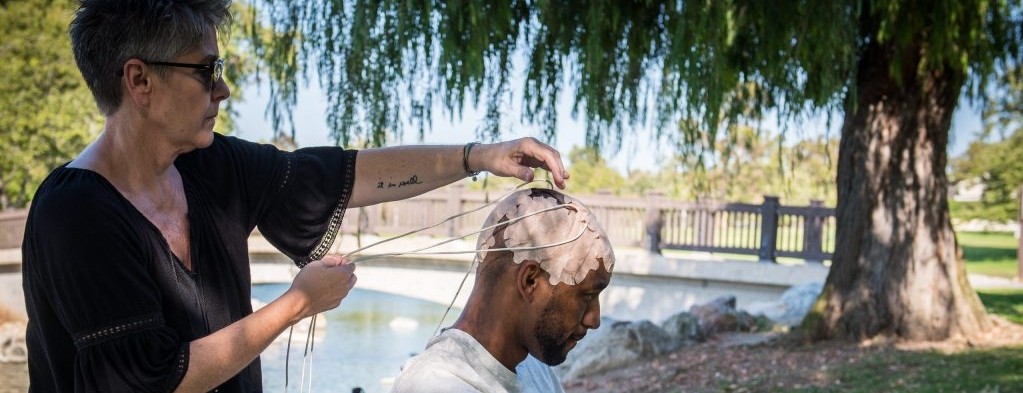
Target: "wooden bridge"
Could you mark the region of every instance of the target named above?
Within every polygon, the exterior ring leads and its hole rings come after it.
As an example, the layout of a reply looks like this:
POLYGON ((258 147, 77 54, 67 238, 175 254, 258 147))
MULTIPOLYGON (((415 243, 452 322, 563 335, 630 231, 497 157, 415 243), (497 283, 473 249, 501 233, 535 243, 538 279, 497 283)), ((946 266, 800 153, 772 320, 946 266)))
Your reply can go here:
MULTIPOLYGON (((627 198, 604 195, 586 195, 577 197, 596 214, 615 246, 640 247, 659 254, 662 250, 680 250, 757 256, 760 261, 776 262, 778 257, 799 258, 816 264, 832 258, 835 234, 835 211, 818 203, 807 206, 783 206, 777 197, 765 196, 762 204, 681 201, 652 195, 642 198, 627 198)), ((453 185, 411 199, 362 208, 348 209, 342 225, 342 233, 378 234, 382 235, 403 233, 434 224, 456 214, 477 208, 502 196, 503 192, 469 191, 459 185, 453 185)), ((20 248, 27 210, 0 211, 0 250, 20 248)), ((423 232, 427 235, 452 237, 477 231, 490 209, 483 209, 423 232)))
MULTIPOLYGON (((644 198, 626 198, 603 195, 576 196, 595 213, 615 246, 640 247, 659 254, 663 250, 681 250, 758 256, 761 261, 776 262, 779 257, 797 258, 816 263, 831 259, 835 237, 835 211, 816 202, 808 206, 783 206, 777 197, 765 196, 762 204, 707 202, 689 202, 650 195, 644 198)), ((496 192, 468 191, 456 185, 438 190, 411 199, 347 211, 342 227, 344 233, 394 234, 406 232, 434 224, 456 214, 477 208, 504 195, 496 192)), ((477 231, 490 209, 483 209, 424 232, 429 235, 453 237, 477 231)))

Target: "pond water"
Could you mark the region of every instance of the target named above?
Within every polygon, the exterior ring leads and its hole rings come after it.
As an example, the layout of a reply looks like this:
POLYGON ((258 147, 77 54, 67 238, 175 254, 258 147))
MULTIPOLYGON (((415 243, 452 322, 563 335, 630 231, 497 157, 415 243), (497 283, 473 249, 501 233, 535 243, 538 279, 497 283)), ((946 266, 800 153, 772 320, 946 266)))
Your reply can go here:
MULTIPOLYGON (((422 351, 436 328, 446 308, 438 304, 400 296, 365 290, 353 289, 340 306, 319 316, 326 323, 317 327, 312 353, 306 360, 306 373, 311 375, 312 392, 350 392, 358 386, 368 393, 389 392, 393 378, 400 372, 401 364, 412 355, 422 351)), ((281 338, 269 346, 261 356, 265 392, 285 392, 285 357, 287 353, 287 330, 281 338)), ((289 361, 288 392, 311 391, 300 388, 307 329, 297 327, 293 335, 289 361)), ((0 393, 26 392, 28 385, 27 364, 17 364, 0 364, 0 393)), ((288 288, 289 284, 253 285, 253 298, 266 303, 276 298, 288 288)), ((453 309, 446 325, 452 324, 460 310, 453 309)))
MULTIPOLYGON (((440 321, 446 307, 435 303, 373 291, 353 289, 341 306, 318 316, 327 323, 316 328, 316 338, 313 342, 312 367, 306 366, 307 379, 311 369, 312 392, 350 392, 358 386, 368 393, 389 392, 392 380, 400 371, 400 365, 412 355, 422 351, 440 321)), ((283 392, 285 388, 285 358, 287 351, 287 331, 284 338, 274 342, 261 356, 265 392, 283 392)), ((296 328, 293 334, 288 365, 288 391, 299 392, 307 328, 296 328)), ((253 285, 253 298, 268 303, 284 292, 289 284, 253 285)), ((445 325, 450 325, 461 310, 453 309, 445 325)))

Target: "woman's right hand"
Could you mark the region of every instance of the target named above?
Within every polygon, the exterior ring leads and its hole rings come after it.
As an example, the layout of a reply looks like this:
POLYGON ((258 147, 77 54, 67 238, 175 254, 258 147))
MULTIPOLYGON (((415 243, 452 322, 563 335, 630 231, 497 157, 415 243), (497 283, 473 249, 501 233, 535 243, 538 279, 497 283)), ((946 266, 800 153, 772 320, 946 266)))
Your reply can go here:
POLYGON ((311 262, 301 269, 295 278, 288 292, 298 296, 302 305, 299 314, 299 320, 337 307, 345 296, 346 297, 358 279, 354 274, 355 265, 339 256, 328 256, 320 260, 311 262))
POLYGON ((298 273, 289 289, 279 298, 248 316, 204 337, 190 342, 188 368, 176 392, 202 392, 209 391, 239 372, 262 352, 282 332, 302 319, 336 307, 356 283, 355 266, 339 256, 330 256, 321 260, 310 262, 298 273))

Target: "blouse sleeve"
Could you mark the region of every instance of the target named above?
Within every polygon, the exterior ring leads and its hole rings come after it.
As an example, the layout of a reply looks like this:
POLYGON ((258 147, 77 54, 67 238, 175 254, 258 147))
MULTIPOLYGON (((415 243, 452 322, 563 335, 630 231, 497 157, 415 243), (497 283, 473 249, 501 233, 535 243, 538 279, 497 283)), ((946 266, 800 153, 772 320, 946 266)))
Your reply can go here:
POLYGON ((264 238, 301 266, 324 257, 339 232, 344 213, 350 198, 354 182, 356 152, 333 147, 300 148, 291 153, 291 171, 281 189, 281 194, 260 219, 258 226, 264 238))
POLYGON ((201 172, 218 205, 244 221, 248 231, 257 225, 261 233, 270 243, 300 266, 323 257, 339 232, 342 218, 353 189, 357 151, 333 147, 316 147, 299 149, 293 152, 280 151, 271 145, 253 143, 236 138, 217 135, 213 145, 198 155, 189 158, 189 167, 201 172))
POLYGON ((186 372, 189 353, 187 345, 164 323, 160 292, 148 267, 152 251, 147 251, 134 223, 104 195, 93 193, 66 193, 35 201, 26 234, 24 275, 31 275, 32 292, 45 296, 59 326, 46 326, 42 329, 66 331, 71 335, 77 354, 74 359, 74 382, 77 392, 133 391, 138 392, 170 392, 178 385, 186 372))

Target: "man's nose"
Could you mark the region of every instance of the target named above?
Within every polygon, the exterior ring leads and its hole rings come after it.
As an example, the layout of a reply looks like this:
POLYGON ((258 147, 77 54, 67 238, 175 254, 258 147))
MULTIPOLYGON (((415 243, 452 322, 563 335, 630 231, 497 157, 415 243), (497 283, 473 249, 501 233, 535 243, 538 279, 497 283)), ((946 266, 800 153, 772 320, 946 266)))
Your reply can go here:
POLYGON ((600 307, 599 298, 592 300, 584 315, 582 320, 583 326, 589 329, 595 329, 599 328, 600 324, 600 307))

